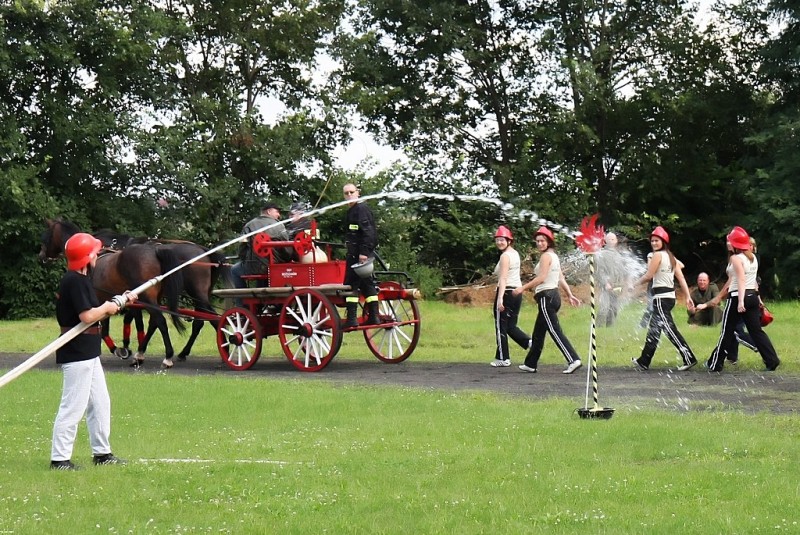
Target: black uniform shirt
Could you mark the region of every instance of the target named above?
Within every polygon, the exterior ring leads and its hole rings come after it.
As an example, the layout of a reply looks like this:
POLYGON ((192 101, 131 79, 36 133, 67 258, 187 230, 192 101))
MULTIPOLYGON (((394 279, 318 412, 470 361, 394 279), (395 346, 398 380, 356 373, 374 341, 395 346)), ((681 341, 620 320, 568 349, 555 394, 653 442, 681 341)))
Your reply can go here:
MULTIPOLYGON (((62 327, 69 328, 73 327, 81 322, 79 314, 99 305, 90 277, 69 269, 64 275, 61 280, 56 306, 57 323, 62 327)), ((67 343, 56 351, 57 363, 61 364, 92 359, 100 355, 101 338, 99 334, 80 334, 67 343)))
POLYGON ((359 255, 372 256, 377 244, 377 231, 371 209, 364 203, 359 202, 348 209, 346 216, 347 231, 345 239, 347 247, 347 255, 353 257, 358 257, 359 255))

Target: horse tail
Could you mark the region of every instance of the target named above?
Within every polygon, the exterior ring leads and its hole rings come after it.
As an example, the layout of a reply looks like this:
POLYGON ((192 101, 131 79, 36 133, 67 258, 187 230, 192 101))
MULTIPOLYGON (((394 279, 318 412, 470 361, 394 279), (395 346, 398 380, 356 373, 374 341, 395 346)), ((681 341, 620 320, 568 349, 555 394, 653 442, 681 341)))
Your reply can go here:
MULTIPOLYGON (((161 289, 162 295, 166 300, 168 309, 175 314, 171 314, 173 323, 179 333, 183 334, 186 330, 186 325, 178 312, 180 296, 184 286, 183 274, 180 269, 161 281, 161 289)), ((161 273, 163 274, 168 272, 180 265, 179 257, 170 249, 160 247, 156 249, 156 255, 161 265, 161 273)))

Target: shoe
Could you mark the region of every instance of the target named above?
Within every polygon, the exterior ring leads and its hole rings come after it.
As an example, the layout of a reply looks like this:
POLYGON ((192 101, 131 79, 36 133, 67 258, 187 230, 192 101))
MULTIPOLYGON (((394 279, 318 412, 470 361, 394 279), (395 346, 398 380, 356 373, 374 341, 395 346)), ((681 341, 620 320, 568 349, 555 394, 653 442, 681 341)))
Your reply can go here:
POLYGON ((526 372, 532 373, 536 373, 538 369, 530 367, 524 364, 518 366, 519 369, 526 372))
POLYGON ((632 357, 631 362, 633 363, 637 370, 642 371, 647 371, 648 367, 641 365, 637 359, 632 357))
POLYGON ((780 360, 778 360, 776 364, 773 366, 768 366, 766 369, 766 371, 775 371, 780 365, 780 360))
POLYGON ((682 365, 677 368, 678 371, 686 371, 688 370, 697 364, 697 361, 694 361, 687 364, 682 365))
POLYGON ((510 359, 500 360, 501 359, 496 359, 489 364, 493 367, 508 367, 512 364, 511 363, 510 359))
POLYGON ((95 456, 94 455, 93 460, 94 465, 111 465, 109 464, 123 465, 127 464, 127 461, 116 457, 111 453, 95 456))
POLYGON ((566 374, 571 374, 576 370, 582 366, 582 364, 581 360, 577 359, 576 359, 561 373, 566 374))
POLYGON ((727 361, 729 365, 737 365, 738 363, 738 359, 734 360, 728 359, 727 361))
POLYGON ((62 470, 67 471, 65 470, 75 471, 80 470, 80 467, 72 463, 70 460, 58 461, 52 460, 49 467, 53 470, 62 470))

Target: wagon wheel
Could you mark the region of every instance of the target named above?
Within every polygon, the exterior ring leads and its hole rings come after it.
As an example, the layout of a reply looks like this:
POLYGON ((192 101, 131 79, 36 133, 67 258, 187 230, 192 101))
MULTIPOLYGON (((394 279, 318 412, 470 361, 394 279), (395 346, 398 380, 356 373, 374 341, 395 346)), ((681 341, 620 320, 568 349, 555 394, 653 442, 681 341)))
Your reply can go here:
POLYGON ((415 349, 419 339, 421 326, 419 308, 415 300, 393 299, 379 300, 379 317, 382 325, 364 329, 365 340, 371 352, 380 360, 387 363, 400 363, 409 357, 415 349))
POLYGON ((254 315, 248 310, 236 307, 227 310, 221 315, 217 331, 217 343, 220 354, 224 363, 230 368, 237 371, 249 369, 259 359, 262 342, 260 327, 254 315))
POLYGON ((278 329, 281 345, 288 360, 299 370, 311 372, 323 369, 333 358, 340 348, 342 335, 338 311, 326 296, 315 290, 308 288, 296 290, 289 296, 281 312, 278 329))

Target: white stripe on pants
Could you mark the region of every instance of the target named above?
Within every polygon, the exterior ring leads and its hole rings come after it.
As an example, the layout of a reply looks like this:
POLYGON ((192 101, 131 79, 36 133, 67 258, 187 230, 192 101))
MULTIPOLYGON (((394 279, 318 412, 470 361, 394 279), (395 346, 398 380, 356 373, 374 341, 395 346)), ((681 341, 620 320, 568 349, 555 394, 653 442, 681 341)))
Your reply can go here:
POLYGON ((93 455, 103 455, 111 452, 109 440, 111 419, 110 399, 100 357, 89 360, 63 364, 63 387, 60 405, 53 429, 51 460, 58 461, 71 459, 78 426, 85 413, 89 436, 89 441, 93 455))

